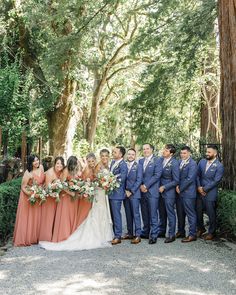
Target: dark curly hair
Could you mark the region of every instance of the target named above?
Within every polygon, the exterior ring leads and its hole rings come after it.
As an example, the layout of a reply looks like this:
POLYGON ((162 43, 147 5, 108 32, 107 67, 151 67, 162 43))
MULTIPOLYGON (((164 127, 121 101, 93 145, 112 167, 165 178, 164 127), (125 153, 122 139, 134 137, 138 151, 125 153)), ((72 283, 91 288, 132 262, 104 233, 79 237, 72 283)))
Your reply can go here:
POLYGON ((35 160, 36 159, 40 160, 39 159, 39 156, 35 154, 31 154, 33 155, 28 156, 27 161, 27 169, 30 173, 33 169, 33 163, 35 160))

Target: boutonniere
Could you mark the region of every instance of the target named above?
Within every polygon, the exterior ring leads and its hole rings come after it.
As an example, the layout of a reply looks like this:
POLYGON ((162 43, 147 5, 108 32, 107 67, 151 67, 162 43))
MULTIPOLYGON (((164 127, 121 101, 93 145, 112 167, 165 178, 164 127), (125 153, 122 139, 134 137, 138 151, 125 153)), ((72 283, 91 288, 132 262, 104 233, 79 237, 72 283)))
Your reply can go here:
POLYGON ((149 164, 153 164, 154 162, 154 158, 152 158, 149 162, 149 164))
POLYGON ((168 162, 165 167, 168 168, 170 168, 172 165, 172 163, 170 162, 168 162))
POLYGON ((135 162, 134 161, 133 168, 136 168, 138 164, 139 163, 135 162))
POLYGON ((217 163, 213 163, 212 166, 213 167, 217 167, 217 163))

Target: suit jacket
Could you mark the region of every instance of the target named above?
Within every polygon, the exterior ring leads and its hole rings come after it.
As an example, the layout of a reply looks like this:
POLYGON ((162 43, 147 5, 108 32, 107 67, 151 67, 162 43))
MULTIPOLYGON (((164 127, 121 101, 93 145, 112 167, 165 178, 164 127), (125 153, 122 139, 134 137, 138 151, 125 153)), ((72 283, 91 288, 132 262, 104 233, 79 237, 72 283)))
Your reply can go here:
POLYGON ((143 171, 143 175, 142 184, 144 184, 148 190, 149 194, 150 197, 157 198, 159 197, 159 193, 160 179, 162 172, 162 163, 161 159, 153 155, 153 156, 147 165, 145 171, 144 168, 144 164, 145 158, 140 159, 140 161, 139 162, 142 167, 143 171))
POLYGON ((130 191, 132 194, 131 198, 139 199, 141 198, 140 185, 142 184, 143 172, 143 168, 141 164, 139 162, 135 161, 132 166, 132 167, 128 173, 127 175, 126 184, 126 190, 130 191))
MULTIPOLYGON (((125 197, 125 187, 127 174, 128 170, 127 165, 123 159, 122 160, 118 165, 118 166, 114 168, 113 173, 115 175, 117 175, 117 178, 120 184, 120 187, 115 190, 110 194, 109 195, 109 199, 119 200, 123 200, 125 197)), ((112 167, 115 163, 115 161, 113 159, 110 169, 112 168, 112 167)))
MULTIPOLYGON (((196 198, 196 189, 197 191, 196 184, 197 174, 198 168, 196 162, 190 157, 189 161, 180 169, 180 180, 179 182, 180 196, 184 198, 196 198)), ((179 166, 181 162, 180 160, 179 164, 179 166)))
MULTIPOLYGON (((161 178, 161 186, 164 186, 165 188, 164 192, 162 194, 163 198, 176 198, 176 187, 179 183, 180 172, 179 163, 175 158, 171 158, 165 167, 163 168, 161 178)), ((162 166, 163 164, 164 158, 162 158, 162 166)))
POLYGON ((218 159, 216 159, 213 163, 208 169, 206 172, 207 159, 203 159, 199 162, 198 167, 197 186, 199 187, 203 187, 203 190, 208 194, 204 197, 209 201, 216 201, 218 194, 218 186, 220 182, 222 179, 224 172, 224 168, 222 164, 220 163, 218 159))

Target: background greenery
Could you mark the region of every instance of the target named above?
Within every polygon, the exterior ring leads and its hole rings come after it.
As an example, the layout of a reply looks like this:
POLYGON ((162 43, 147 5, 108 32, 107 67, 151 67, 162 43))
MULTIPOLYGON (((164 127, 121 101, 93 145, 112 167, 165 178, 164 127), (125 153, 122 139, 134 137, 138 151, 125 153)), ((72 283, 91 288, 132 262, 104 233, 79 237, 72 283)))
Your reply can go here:
POLYGON ((21 182, 21 178, 14 180, 0 185, 0 239, 0 244, 4 243, 8 238, 12 236, 14 227, 17 206, 20 192, 21 182))

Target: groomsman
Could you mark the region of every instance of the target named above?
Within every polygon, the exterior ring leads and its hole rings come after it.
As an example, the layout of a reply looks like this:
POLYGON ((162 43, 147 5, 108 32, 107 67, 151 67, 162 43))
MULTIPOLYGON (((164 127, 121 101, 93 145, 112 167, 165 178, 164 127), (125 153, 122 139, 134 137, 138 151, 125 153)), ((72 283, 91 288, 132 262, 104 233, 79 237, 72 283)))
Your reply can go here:
POLYGON ((178 220, 178 232, 175 237, 183 237, 182 242, 186 243, 189 242, 196 241, 196 227, 197 223, 196 206, 196 186, 197 170, 198 170, 196 162, 191 158, 191 151, 188 146, 184 146, 181 150, 180 155, 181 159, 180 164, 180 177, 179 186, 175 187, 178 194, 176 200, 176 208, 178 220), (185 216, 187 215, 189 226, 189 235, 185 239, 185 216))
POLYGON ((209 219, 209 226, 208 233, 204 237, 205 240, 211 240, 214 238, 216 229, 216 204, 218 193, 218 186, 223 176, 224 172, 224 168, 217 158, 218 152, 217 146, 213 145, 208 145, 206 153, 206 159, 201 160, 198 165, 198 172, 197 183, 199 195, 197 199, 197 218, 198 236, 200 236, 207 231, 204 226, 203 215, 203 210, 205 209, 209 219))
POLYGON ((141 237, 144 238, 149 239, 149 244, 155 244, 157 240, 158 232, 158 213, 159 195, 159 191, 160 179, 162 171, 162 161, 153 155, 154 147, 148 143, 143 145, 143 152, 144 158, 140 159, 140 163, 142 167, 143 171, 143 176, 142 183, 140 187, 141 191, 141 210, 143 222, 143 228, 141 237))
POLYGON ((167 219, 168 219, 169 233, 167 237, 164 242, 169 243, 175 241, 176 216, 175 213, 176 191, 176 187, 179 183, 179 173, 180 173, 178 161, 173 157, 176 151, 175 146, 171 144, 167 144, 163 151, 163 155, 162 162, 163 168, 160 182, 161 184, 159 191, 161 193, 162 199, 160 205, 160 212, 159 235, 165 234, 166 230, 167 219))
POLYGON ((112 153, 113 157, 113 160, 111 164, 110 170, 113 174, 118 176, 117 180, 118 179, 120 183, 120 187, 118 188, 109 195, 109 199, 113 224, 114 238, 112 241, 112 245, 115 245, 121 243, 122 228, 122 224, 121 209, 122 202, 125 198, 125 186, 127 174, 128 171, 127 166, 123 158, 126 152, 125 148, 121 146, 117 146, 113 151, 112 153))
POLYGON ((142 182, 143 173, 143 169, 140 163, 136 159, 136 150, 131 148, 127 153, 127 162, 128 172, 126 182, 126 197, 124 201, 124 205, 127 223, 127 227, 128 233, 122 239, 132 239, 131 244, 137 244, 141 242, 141 228, 140 205, 140 201, 141 197, 140 186, 142 182), (133 232, 133 227, 135 224, 135 232, 133 232))

